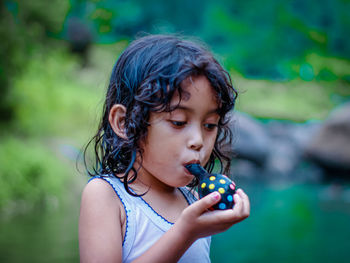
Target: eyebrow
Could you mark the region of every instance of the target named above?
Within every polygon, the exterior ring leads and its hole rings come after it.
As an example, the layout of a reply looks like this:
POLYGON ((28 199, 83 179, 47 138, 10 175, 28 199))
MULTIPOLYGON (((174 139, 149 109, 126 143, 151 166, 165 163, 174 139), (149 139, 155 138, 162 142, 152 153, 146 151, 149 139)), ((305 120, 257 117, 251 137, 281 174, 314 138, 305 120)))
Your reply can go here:
MULTIPOLYGON (((193 112, 194 110, 194 109, 184 106, 183 106, 177 105, 179 106, 171 107, 171 111, 177 110, 178 109, 183 110, 189 112, 193 112)), ((215 109, 209 111, 207 114, 217 113, 218 115, 219 108, 215 108, 215 109)))

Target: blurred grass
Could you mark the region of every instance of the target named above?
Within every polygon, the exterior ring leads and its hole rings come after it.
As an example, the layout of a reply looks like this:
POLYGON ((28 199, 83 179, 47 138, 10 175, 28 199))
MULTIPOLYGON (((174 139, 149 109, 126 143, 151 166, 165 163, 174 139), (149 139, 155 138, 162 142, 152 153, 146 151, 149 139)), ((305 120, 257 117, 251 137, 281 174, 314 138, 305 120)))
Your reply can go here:
POLYGON ((325 83, 309 82, 301 80, 295 80, 287 82, 275 82, 264 80, 249 80, 242 78, 236 78, 235 82, 240 93, 237 106, 238 110, 248 113, 256 117, 263 118, 268 118, 290 120, 300 122, 304 122, 311 119, 322 120, 326 118, 331 109, 335 107, 336 103, 332 102, 328 94, 330 83, 325 83))
POLYGON ((304 63, 291 63, 288 70, 295 76, 287 81, 275 81, 260 79, 247 79, 237 72, 233 70, 230 72, 234 83, 240 94, 237 104, 237 109, 259 118, 268 118, 288 120, 299 122, 304 122, 310 120, 324 120, 332 109, 349 100, 350 98, 350 62, 344 59, 332 57, 327 57, 321 56, 315 53, 311 53, 306 56, 304 63), (306 68, 310 69, 308 73, 304 72, 306 68))

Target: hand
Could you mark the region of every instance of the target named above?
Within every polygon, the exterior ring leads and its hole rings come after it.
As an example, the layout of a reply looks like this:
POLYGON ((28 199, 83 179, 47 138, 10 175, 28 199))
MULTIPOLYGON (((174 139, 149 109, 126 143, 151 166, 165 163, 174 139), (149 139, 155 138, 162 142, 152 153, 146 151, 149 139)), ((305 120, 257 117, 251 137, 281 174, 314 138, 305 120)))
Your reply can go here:
POLYGON ((182 230, 184 235, 188 235, 189 238, 195 240, 199 238, 208 236, 223 232, 230 228, 233 225, 247 218, 250 213, 250 204, 248 196, 244 193, 242 189, 238 189, 233 197, 235 204, 233 209, 208 211, 208 209, 220 201, 221 195, 217 192, 212 193, 197 201, 185 209, 176 223, 177 227, 182 230))

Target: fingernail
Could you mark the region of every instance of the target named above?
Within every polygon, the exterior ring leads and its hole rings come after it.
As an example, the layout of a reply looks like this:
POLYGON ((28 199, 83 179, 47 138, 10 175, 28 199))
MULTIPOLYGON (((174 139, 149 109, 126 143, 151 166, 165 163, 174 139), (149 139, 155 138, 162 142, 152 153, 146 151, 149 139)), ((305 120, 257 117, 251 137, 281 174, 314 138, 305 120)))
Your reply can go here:
POLYGON ((214 192, 210 195, 212 195, 213 200, 216 200, 220 199, 220 194, 218 192, 214 192))

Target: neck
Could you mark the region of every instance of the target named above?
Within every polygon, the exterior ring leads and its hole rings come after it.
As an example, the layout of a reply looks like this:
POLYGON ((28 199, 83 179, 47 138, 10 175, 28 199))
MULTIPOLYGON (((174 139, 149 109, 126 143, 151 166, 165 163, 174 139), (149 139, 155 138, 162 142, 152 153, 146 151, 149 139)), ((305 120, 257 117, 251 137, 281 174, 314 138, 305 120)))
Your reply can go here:
POLYGON ((138 172, 136 181, 132 183, 131 182, 130 186, 133 190, 139 194, 140 194, 151 191, 166 194, 172 194, 176 191, 177 187, 173 187, 166 184, 160 181, 156 178, 148 173, 148 172, 141 168, 138 172))

